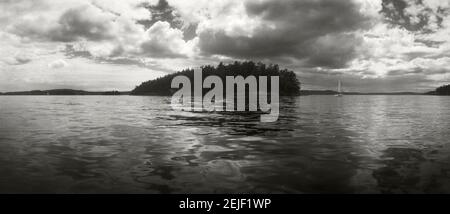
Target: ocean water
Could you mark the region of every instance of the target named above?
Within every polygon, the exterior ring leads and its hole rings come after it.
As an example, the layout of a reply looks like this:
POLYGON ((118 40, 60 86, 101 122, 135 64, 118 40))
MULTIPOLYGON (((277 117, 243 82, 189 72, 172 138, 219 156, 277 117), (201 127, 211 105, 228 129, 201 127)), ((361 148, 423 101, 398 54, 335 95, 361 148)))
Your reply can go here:
POLYGON ((346 96, 339 98, 332 96, 285 97, 280 99, 280 119, 274 123, 260 123, 258 114, 175 112, 170 107, 170 97, 144 96, 0 96, 0 193, 7 193, 450 193, 450 101, 449 97, 423 96, 346 96))

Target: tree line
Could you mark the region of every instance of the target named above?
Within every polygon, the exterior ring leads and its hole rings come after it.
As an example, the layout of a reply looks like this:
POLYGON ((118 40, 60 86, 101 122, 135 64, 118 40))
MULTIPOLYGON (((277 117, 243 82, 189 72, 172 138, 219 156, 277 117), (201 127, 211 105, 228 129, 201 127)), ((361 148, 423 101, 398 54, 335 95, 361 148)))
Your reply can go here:
POLYGON ((449 96, 450 94, 450 83, 449 85, 445 85, 440 87, 436 89, 436 94, 439 95, 444 95, 449 96))
MULTIPOLYGON (((246 61, 242 62, 236 61, 234 63, 226 64, 221 62, 217 66, 207 65, 201 67, 203 80, 208 76, 214 75, 220 77, 224 83, 227 76, 240 76, 247 77, 251 75, 257 78, 261 76, 279 76, 279 92, 280 96, 295 96, 300 94, 300 84, 294 72, 286 69, 280 69, 277 64, 271 64, 267 65, 260 62, 256 63, 252 61, 246 61)), ((173 78, 179 75, 183 75, 189 78, 192 82, 194 78, 194 69, 186 69, 181 71, 174 73, 152 80, 144 82, 135 88, 131 93, 133 95, 171 95, 174 91, 171 87, 171 83, 173 78)), ((267 86, 271 86, 269 82, 267 86)))

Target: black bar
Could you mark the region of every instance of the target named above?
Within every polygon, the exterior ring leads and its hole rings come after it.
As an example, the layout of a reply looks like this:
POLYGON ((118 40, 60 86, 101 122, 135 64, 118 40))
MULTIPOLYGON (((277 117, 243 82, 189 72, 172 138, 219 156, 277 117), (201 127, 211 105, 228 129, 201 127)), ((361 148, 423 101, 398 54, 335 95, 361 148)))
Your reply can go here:
POLYGON ((87 209, 93 212, 97 211, 104 213, 105 211, 131 213, 141 212, 148 213, 252 213, 275 213, 285 210, 294 211, 294 213, 337 212, 336 211, 365 213, 367 211, 383 212, 396 210, 400 211, 425 209, 429 211, 433 209, 447 209, 450 199, 449 195, 303 195, 259 194, 255 195, 249 194, 232 194, 228 195, 222 194, 196 194, 184 195, 170 194, 160 195, 156 194, 146 195, 65 195, 0 195, 0 205, 4 207, 10 205, 16 210, 43 211, 67 211, 85 213, 87 209), (211 209, 208 211, 207 207, 184 208, 180 207, 183 202, 193 202, 197 205, 205 205, 202 201, 213 201, 214 203, 211 209), (240 203, 244 201, 252 203, 259 200, 262 203, 263 207, 255 207, 240 203), (308 209, 315 212, 307 212, 308 209))

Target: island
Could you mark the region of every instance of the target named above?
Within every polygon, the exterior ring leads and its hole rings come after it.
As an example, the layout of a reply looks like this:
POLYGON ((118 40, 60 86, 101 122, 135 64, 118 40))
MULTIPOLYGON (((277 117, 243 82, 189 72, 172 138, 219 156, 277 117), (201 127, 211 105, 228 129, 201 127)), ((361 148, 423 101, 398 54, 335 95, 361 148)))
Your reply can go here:
MULTIPOLYGON (((217 76, 225 83, 226 76, 241 76, 245 78, 252 75, 258 78, 262 76, 267 76, 270 81, 270 76, 279 76, 279 96, 296 96, 300 95, 300 84, 294 72, 286 69, 280 69, 278 65, 274 64, 266 65, 260 62, 256 63, 251 61, 240 62, 236 61, 234 63, 226 64, 221 62, 216 66, 207 65, 201 67, 203 81, 207 77, 212 75, 217 76)), ((131 91, 131 95, 146 95, 169 96, 175 92, 171 87, 172 78, 181 75, 188 77, 192 82, 194 78, 194 69, 186 69, 155 79, 144 82, 131 91)))

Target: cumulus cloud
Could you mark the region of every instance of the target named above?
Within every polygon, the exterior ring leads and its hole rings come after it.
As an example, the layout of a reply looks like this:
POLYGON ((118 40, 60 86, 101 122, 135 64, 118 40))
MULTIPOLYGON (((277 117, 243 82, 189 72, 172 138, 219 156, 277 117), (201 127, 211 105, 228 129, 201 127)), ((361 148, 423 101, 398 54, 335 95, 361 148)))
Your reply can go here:
POLYGON ((146 36, 140 46, 141 48, 142 54, 146 55, 146 56, 159 58, 160 57, 167 57, 171 58, 176 57, 183 57, 182 50, 187 45, 183 38, 183 32, 178 29, 171 28, 169 22, 164 22, 158 21, 149 28, 146 32, 146 36))
POLYGON ((382 12, 386 17, 387 21, 394 25, 397 25, 411 31, 418 31, 433 32, 437 30, 442 27, 442 23, 448 14, 448 8, 450 7, 450 3, 448 1, 430 0, 421 1, 409 0, 383 0, 382 6, 383 4, 382 12))
POLYGON ((48 67, 52 69, 56 69, 63 68, 68 66, 68 63, 66 61, 59 59, 61 60, 57 60, 52 62, 48 64, 48 67))
POLYGON ((15 62, 11 63, 17 65, 24 64, 28 63, 32 61, 32 56, 27 54, 20 54, 14 57, 14 61, 15 62))
POLYGON ((188 41, 184 40, 184 32, 180 29, 173 26, 174 20, 163 20, 168 17, 172 19, 176 16, 166 16, 159 17, 160 21, 150 21, 151 25, 147 26, 145 21, 152 18, 149 8, 155 13, 155 17, 158 17, 157 9, 164 11, 164 14, 168 13, 167 2, 164 7, 158 5, 166 1, 160 1, 157 5, 155 1, 140 1, 136 0, 123 4, 119 4, 113 3, 109 4, 105 1, 96 0, 78 3, 71 5, 60 13, 56 12, 51 16, 38 15, 30 17, 25 16, 16 21, 11 23, 8 27, 8 31, 29 40, 35 40, 43 42, 60 42, 78 45, 82 44, 84 51, 94 58, 117 57, 137 57, 170 58, 185 57, 192 54, 195 44, 195 39, 188 41), (158 6, 151 6, 155 4, 158 6))
POLYGON ((10 31, 24 37, 35 38, 57 42, 84 42, 86 49, 91 55, 99 57, 135 55, 154 58, 168 58, 192 56, 198 50, 203 56, 219 55, 235 58, 260 59, 281 58, 292 59, 307 66, 338 68, 344 67, 356 54, 356 48, 362 40, 353 32, 367 25, 368 17, 361 13, 361 5, 353 1, 313 0, 300 1, 290 0, 281 2, 272 0, 256 1, 200 1, 196 10, 191 15, 185 12, 186 4, 179 1, 162 1, 141 5, 136 16, 131 15, 116 5, 111 6, 102 1, 94 1, 82 4, 75 4, 58 15, 56 20, 40 16, 34 18, 24 17, 10 27, 10 31), (154 18, 147 22, 139 20, 151 15, 141 11, 146 8, 154 14, 154 18), (191 33, 190 40, 186 40, 186 31, 191 33), (195 28, 197 37, 192 33, 195 28), (201 13, 206 8, 208 13, 201 13), (43 23, 40 27, 37 22, 43 23))
POLYGON ((361 40, 357 38, 352 32, 363 28, 369 24, 369 18, 360 12, 360 5, 350 1, 317 0, 295 1, 296 0, 280 1, 264 0, 266 1, 248 1, 244 6, 249 17, 259 20, 251 33, 240 35, 233 35, 215 27, 203 27, 199 33, 199 44, 202 51, 207 54, 216 54, 248 58, 290 57, 296 59, 303 59, 308 66, 333 67, 339 68, 345 66, 348 61, 352 59, 356 48, 361 40))
POLYGON ((439 3, 440 1, 405 1, 401 0, 397 1, 383 0, 381 4, 380 21, 372 27, 364 32, 363 41, 360 46, 361 52, 348 66, 348 70, 364 73, 363 78, 385 78, 393 75, 398 76, 402 73, 404 76, 419 73, 427 78, 431 77, 434 73, 446 72, 444 68, 450 66, 449 62, 445 59, 448 55, 450 40, 447 35, 450 33, 450 16, 445 14, 449 8, 447 3, 439 3), (439 16, 439 19, 434 19, 439 16))
POLYGON ((2 56, 0 56, 0 61, 1 63, 5 63, 7 65, 14 65, 12 66, 19 65, 23 65, 32 62, 33 58, 36 57, 32 54, 26 53, 18 53, 20 54, 16 54, 13 56, 8 55, 2 56))
POLYGON ((82 40, 95 41, 116 40, 120 38, 125 32, 134 33, 140 30, 134 23, 134 21, 126 18, 114 13, 102 9, 92 4, 83 4, 66 10, 56 16, 47 17, 43 15, 37 15, 37 17, 20 17, 18 21, 10 25, 8 29, 13 33, 26 38, 37 39, 42 41, 65 42, 73 42, 82 40))
POLYGON ((114 19, 114 15, 104 12, 97 8, 85 5, 77 8, 70 9, 63 14, 59 19, 57 27, 51 29, 48 33, 50 40, 66 42, 76 41, 81 38, 84 38, 88 40, 97 41, 112 39, 114 37, 114 33, 112 31, 114 28, 112 21, 114 19))
POLYGON ((372 90, 377 85, 389 88, 411 86, 416 83, 422 88, 434 86, 449 80, 450 54, 450 7, 449 1, 431 0, 348 0, 344 1, 330 0, 201 0, 192 1, 180 0, 135 0, 121 1, 99 0, 66 0, 62 1, 46 0, 5 0, 0 2, 0 23, 3 27, 0 31, 0 44, 2 48, 0 55, 0 72, 7 75, 9 71, 38 67, 43 71, 53 68, 63 68, 69 64, 75 69, 78 63, 87 61, 104 66, 125 66, 129 69, 143 68, 168 72, 177 69, 227 61, 248 59, 280 64, 284 67, 294 69, 306 85, 329 87, 334 85, 337 78, 350 79, 348 85, 356 88, 370 85, 372 90))

